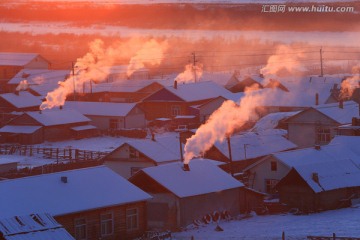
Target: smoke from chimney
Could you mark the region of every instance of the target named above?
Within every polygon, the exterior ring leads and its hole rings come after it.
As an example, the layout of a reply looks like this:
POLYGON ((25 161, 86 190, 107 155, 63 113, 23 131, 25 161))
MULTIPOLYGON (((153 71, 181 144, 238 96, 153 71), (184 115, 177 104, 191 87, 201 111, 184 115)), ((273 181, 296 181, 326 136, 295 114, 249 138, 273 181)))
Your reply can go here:
MULTIPOLYGON (((360 76, 358 72, 356 75, 349 77, 342 81, 341 85, 340 96, 341 99, 351 98, 355 89, 358 88, 359 88, 360 78, 360 76)), ((353 71, 355 72, 355 67, 353 71)))
POLYGON ((145 67, 145 64, 156 65, 160 65, 164 57, 164 54, 168 47, 168 45, 167 41, 159 42, 157 42, 157 41, 153 39, 143 44, 141 49, 136 53, 134 57, 131 58, 128 66, 127 73, 127 77, 130 78, 133 73, 138 70, 145 67))
POLYGON ((28 87, 29 85, 27 80, 22 80, 22 82, 21 80, 19 84, 16 88, 16 91, 20 91, 28 89, 28 87))
MULTIPOLYGON (((107 48, 104 47, 104 42, 98 38, 89 44, 90 50, 84 57, 78 59, 75 65, 79 70, 74 76, 70 76, 64 81, 58 83, 59 87, 47 94, 46 101, 41 104, 40 109, 52 108, 56 106, 64 105, 67 96, 72 93, 77 89, 82 89, 83 84, 91 80, 96 83, 97 82, 105 81, 110 72, 111 66, 115 65, 116 62, 128 55, 130 50, 133 50, 133 45, 144 44, 143 50, 149 46, 161 46, 150 40, 149 44, 142 42, 137 42, 137 44, 132 41, 124 43, 117 43, 114 45, 107 48)), ((136 57, 130 62, 131 69, 136 70, 134 66, 136 57)), ((147 57, 155 59, 159 55, 149 56, 147 57)), ((150 54, 160 52, 158 51, 149 51, 150 54)), ((140 52, 145 54, 145 50, 141 51, 140 52)), ((137 56, 139 56, 138 52, 137 56)))
POLYGON ((184 70, 182 73, 178 74, 176 78, 175 79, 178 83, 182 83, 195 82, 195 79, 200 79, 203 74, 203 65, 198 63, 194 67, 194 65, 190 63, 186 65, 184 70))
MULTIPOLYGON (((185 146, 184 163, 189 163, 192 158, 200 156, 212 147, 216 141, 222 142, 226 137, 231 135, 236 130, 243 126, 247 121, 257 119, 258 117, 255 113, 255 107, 259 106, 272 101, 277 97, 273 93, 274 89, 266 89, 266 91, 251 91, 249 88, 245 90, 245 94, 238 104, 231 101, 226 101, 211 115, 206 123, 200 126, 192 137, 188 139, 185 146)), ((267 81, 276 74, 280 70, 284 69, 290 72, 298 69, 302 66, 299 62, 301 54, 288 54, 291 49, 286 46, 280 46, 276 54, 268 58, 268 63, 261 71, 267 81)), ((289 99, 284 99, 285 101, 289 99)))

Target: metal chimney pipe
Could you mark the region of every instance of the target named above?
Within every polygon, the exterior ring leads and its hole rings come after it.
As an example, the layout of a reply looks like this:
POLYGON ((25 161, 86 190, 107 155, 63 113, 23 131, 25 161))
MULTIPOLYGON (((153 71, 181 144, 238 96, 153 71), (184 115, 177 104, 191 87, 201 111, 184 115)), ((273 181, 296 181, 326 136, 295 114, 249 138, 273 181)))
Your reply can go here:
POLYGON ((319 105, 319 95, 317 92, 315 95, 315 105, 319 105))
POLYGON ((183 167, 183 171, 190 171, 189 164, 184 163, 183 167))
POLYGON ((177 89, 177 80, 175 80, 174 83, 174 89, 177 89))

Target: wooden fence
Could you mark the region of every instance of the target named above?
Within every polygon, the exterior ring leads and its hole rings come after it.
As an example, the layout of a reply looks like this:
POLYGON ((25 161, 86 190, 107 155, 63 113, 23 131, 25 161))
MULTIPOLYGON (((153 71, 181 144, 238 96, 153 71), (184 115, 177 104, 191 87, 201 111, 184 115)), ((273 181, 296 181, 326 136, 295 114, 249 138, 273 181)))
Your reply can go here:
POLYGON ((35 156, 47 159, 62 160, 78 161, 85 160, 93 160, 97 161, 100 160, 108 154, 108 152, 93 151, 83 150, 68 148, 50 148, 38 147, 23 145, 0 145, 0 155, 16 155, 31 156, 35 156))

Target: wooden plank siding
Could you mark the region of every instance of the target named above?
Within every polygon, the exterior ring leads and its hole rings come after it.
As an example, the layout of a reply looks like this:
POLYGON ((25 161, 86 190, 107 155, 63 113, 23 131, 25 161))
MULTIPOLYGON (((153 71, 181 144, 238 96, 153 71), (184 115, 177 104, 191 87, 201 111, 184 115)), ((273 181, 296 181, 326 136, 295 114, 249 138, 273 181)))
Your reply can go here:
POLYGON ((69 214, 61 216, 56 216, 54 217, 59 223, 63 225, 66 230, 73 236, 75 236, 75 220, 82 218, 86 220, 86 230, 87 240, 96 240, 100 239, 105 240, 112 240, 131 239, 142 236, 146 230, 147 226, 146 217, 146 201, 123 205, 105 208, 76 213, 69 214), (105 214, 108 213, 113 213, 113 234, 107 235, 101 235, 101 220, 100 218, 101 214, 105 214), (127 230, 126 213, 126 209, 132 209, 137 207, 138 211, 138 222, 139 224, 136 230, 127 230))

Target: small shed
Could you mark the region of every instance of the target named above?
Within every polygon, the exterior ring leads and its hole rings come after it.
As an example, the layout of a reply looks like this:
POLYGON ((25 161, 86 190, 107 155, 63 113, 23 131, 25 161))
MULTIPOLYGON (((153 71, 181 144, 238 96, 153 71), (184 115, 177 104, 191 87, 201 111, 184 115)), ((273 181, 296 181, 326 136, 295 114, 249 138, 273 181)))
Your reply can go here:
POLYGON ((38 126, 18 125, 7 125, 1 128, 0 129, 0 142, 7 143, 17 143, 25 145, 30 144, 35 144, 42 143, 43 141, 43 131, 42 126, 38 126))
POLYGON ((129 179, 132 183, 153 196, 153 198, 148 203, 148 224, 149 228, 158 229, 179 229, 202 219, 207 215, 212 214, 216 211, 221 212, 227 212, 233 216, 235 216, 240 213, 240 190, 244 185, 222 170, 212 160, 198 160, 190 161, 188 172, 182 163, 172 163, 159 166, 146 168, 141 170, 129 179))

